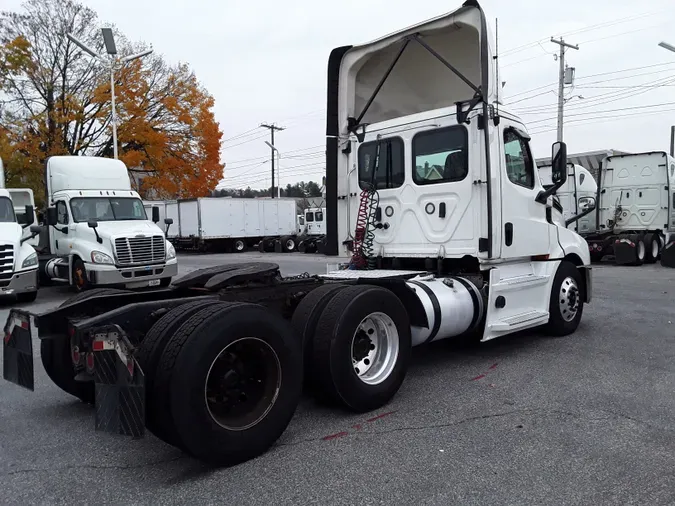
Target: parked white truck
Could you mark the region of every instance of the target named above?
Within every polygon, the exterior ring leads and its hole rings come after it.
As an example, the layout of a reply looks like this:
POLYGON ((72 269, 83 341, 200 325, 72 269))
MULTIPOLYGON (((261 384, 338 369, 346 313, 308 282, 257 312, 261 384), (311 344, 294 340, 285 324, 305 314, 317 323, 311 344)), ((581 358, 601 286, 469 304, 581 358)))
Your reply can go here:
POLYGON ((304 213, 305 229, 303 234, 298 237, 298 251, 306 253, 324 253, 323 249, 325 245, 326 229, 326 207, 312 207, 306 209, 304 213))
MULTIPOLYGON (((568 163, 568 175, 566 183, 557 190, 553 202, 554 208, 564 225, 581 234, 588 234, 595 231, 596 221, 595 203, 597 192, 597 184, 591 173, 581 165, 568 163)), ((551 178, 551 165, 540 165, 538 169, 543 187, 547 189, 553 186, 551 178)))
POLYGON ((46 281, 67 283, 78 292, 93 286, 119 286, 135 288, 169 285, 178 268, 175 249, 166 239, 163 230, 158 227, 159 209, 153 208, 152 221, 148 217, 138 193, 132 190, 126 166, 121 161, 107 158, 78 156, 53 156, 46 161, 45 176, 48 207, 45 214, 47 227, 43 229, 38 248, 41 274, 46 281))
POLYGON ((616 263, 622 265, 641 265, 645 263, 655 263, 659 258, 665 245, 669 243, 675 229, 675 159, 664 151, 607 156, 600 166, 597 197, 597 211, 595 231, 585 236, 593 259, 599 260, 606 255, 614 255, 616 263))
POLYGON ((31 302, 36 299, 38 291, 38 263, 37 254, 30 242, 39 230, 34 225, 35 220, 34 203, 23 203, 23 213, 17 214, 12 198, 12 192, 20 192, 25 195, 26 189, 12 190, 5 188, 4 166, 0 158, 0 295, 8 295, 15 296, 19 302, 31 302))
POLYGON ((58 309, 37 314, 11 309, 6 328, 4 378, 33 390, 32 335, 41 340, 42 359, 53 380, 65 391, 95 405, 97 429, 140 437, 146 427, 163 440, 212 465, 233 465, 262 454, 280 437, 291 420, 301 398, 304 374, 316 397, 357 412, 373 411, 388 403, 401 387, 411 363, 411 347, 446 339, 473 339, 485 341, 532 327, 560 336, 576 331, 592 290, 589 250, 583 238, 552 219, 552 195, 567 179, 565 144, 553 144, 552 188, 545 190, 538 177, 525 124, 514 114, 493 107, 498 86, 485 15, 476 1, 469 0, 453 12, 360 46, 343 46, 332 51, 328 65, 326 192, 327 229, 326 254, 352 254, 348 268, 317 276, 283 277, 274 263, 234 263, 191 272, 161 294, 100 291, 86 299, 73 298, 58 309))

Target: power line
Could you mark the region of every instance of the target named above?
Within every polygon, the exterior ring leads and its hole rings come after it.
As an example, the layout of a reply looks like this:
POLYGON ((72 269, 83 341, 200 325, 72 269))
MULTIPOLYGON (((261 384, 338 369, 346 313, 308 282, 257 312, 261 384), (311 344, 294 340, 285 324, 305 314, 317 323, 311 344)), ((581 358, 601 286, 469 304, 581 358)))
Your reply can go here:
MULTIPOLYGON (((598 114, 612 113, 617 112, 632 110, 636 110, 647 109, 657 107, 661 107, 669 105, 675 105, 675 102, 665 102, 667 103, 651 104, 643 105, 620 108, 588 112, 568 114, 565 117, 587 116, 594 116, 598 114)), ((528 125, 552 120, 556 118, 551 116, 550 118, 542 119, 538 120, 528 121, 528 125)))

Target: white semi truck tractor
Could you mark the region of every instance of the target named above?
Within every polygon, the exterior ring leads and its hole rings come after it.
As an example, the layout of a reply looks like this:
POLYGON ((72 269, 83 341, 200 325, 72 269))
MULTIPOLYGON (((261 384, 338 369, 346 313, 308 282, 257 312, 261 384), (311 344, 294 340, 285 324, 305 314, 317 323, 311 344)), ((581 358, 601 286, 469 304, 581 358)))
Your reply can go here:
MULTIPOLYGON (((594 232, 596 225, 596 215, 595 211, 598 186, 590 171, 580 165, 568 163, 568 175, 566 183, 555 192, 553 204, 555 217, 560 219, 565 226, 572 229, 582 235, 594 232)), ((543 187, 547 189, 553 186, 551 178, 551 165, 538 165, 539 173, 543 187)))
POLYGON ((133 288, 168 286, 178 269, 175 249, 166 239, 164 231, 156 224, 159 220, 159 208, 152 208, 152 217, 148 217, 139 194, 132 189, 126 166, 119 160, 99 157, 77 156, 53 156, 46 161, 45 178, 48 207, 45 214, 47 226, 41 235, 38 248, 42 278, 47 282, 66 283, 79 292, 94 286, 115 286, 133 288))
POLYGON ((38 291, 38 263, 37 254, 30 242, 39 230, 33 225, 35 219, 34 204, 24 202, 22 214, 17 214, 12 199, 12 190, 5 188, 4 165, 0 159, 0 296, 15 296, 19 302, 31 302, 36 299, 38 291))
POLYGON ((31 330, 43 344, 43 363, 53 371, 52 379, 65 391, 95 405, 98 429, 139 437, 146 427, 165 441, 212 465, 231 465, 260 455, 278 439, 292 418, 305 383, 319 400, 359 412, 374 411, 391 401, 408 373, 412 348, 444 339, 474 339, 482 342, 538 326, 542 333, 565 335, 576 331, 592 292, 589 248, 584 239, 552 218, 552 195, 567 179, 566 146, 562 143, 553 144, 552 188, 544 189, 538 177, 525 124, 514 114, 495 106, 498 85, 485 15, 476 1, 469 0, 455 11, 363 45, 336 48, 328 61, 326 192, 326 254, 350 256, 344 267, 319 276, 282 276, 276 263, 234 263, 193 271, 163 290, 137 293, 100 291, 73 297, 58 309, 36 314, 12 309, 6 325, 10 338, 5 346, 5 379, 32 389, 31 330), (59 357, 58 371, 45 356, 59 357))

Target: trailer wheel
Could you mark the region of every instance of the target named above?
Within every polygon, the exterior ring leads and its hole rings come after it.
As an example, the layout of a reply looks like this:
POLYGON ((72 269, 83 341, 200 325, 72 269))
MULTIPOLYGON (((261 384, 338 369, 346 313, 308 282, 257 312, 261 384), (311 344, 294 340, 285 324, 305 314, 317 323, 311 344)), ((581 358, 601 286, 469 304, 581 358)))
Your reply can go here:
POLYGON ((145 377, 146 405, 146 426, 151 432, 164 441, 170 444, 176 444, 170 440, 170 431, 165 429, 168 413, 161 409, 161 405, 155 391, 155 383, 157 367, 167 342, 173 335, 180 325, 197 312, 212 305, 220 303, 216 300, 201 300, 183 304, 173 308, 155 322, 143 339, 140 344, 136 358, 144 373, 145 377))
POLYGON ((636 260, 631 265, 639 266, 644 264, 647 254, 647 250, 643 236, 638 235, 634 235, 629 238, 635 243, 636 260))
POLYGON ((544 329, 550 334, 556 336, 564 336, 575 332, 580 322, 582 316, 585 297, 581 273, 571 262, 562 261, 558 268, 554 280, 550 300, 549 308, 550 318, 544 329))
POLYGON ((658 259, 660 251, 660 242, 657 234, 653 234, 649 233, 644 236, 644 241, 646 252, 645 256, 644 263, 651 264, 655 263, 658 259))
POLYGON ((265 452, 282 434, 292 418, 300 399, 302 388, 302 352, 300 344, 290 325, 280 317, 271 314, 265 307, 253 304, 226 305, 221 303, 198 312, 185 322, 169 341, 162 356, 159 372, 172 371, 166 377, 170 403, 170 411, 176 436, 187 453, 213 465, 233 465, 253 458, 265 452))
MULTIPOLYGON (((40 341, 40 353, 43 366, 48 376, 56 386, 62 390, 88 404, 94 404, 95 396, 94 382, 75 381, 75 369, 72 363, 70 341, 67 336, 61 336, 53 339, 45 339, 40 341)), ((105 288, 99 288, 75 295, 62 303, 59 307, 100 295, 124 293, 124 290, 105 288)))
POLYGON ((281 237, 281 241, 282 247, 283 252, 292 252, 296 251, 296 242, 294 238, 289 236, 281 237))
POLYGON ((398 391, 406 375, 411 353, 411 334, 408 314, 402 302, 389 290, 377 286, 357 285, 350 286, 339 292, 331 299, 319 318, 313 338, 313 347, 310 374, 320 400, 339 402, 351 410, 359 412, 371 411, 387 403, 398 391))
POLYGON ((238 239, 233 242, 233 248, 234 252, 239 253, 244 252, 246 249, 246 243, 243 239, 238 239))
MULTIPOLYGON (((310 364, 312 357, 313 339, 319 319, 323 311, 333 297, 341 290, 349 286, 341 283, 329 283, 312 290, 303 298, 294 311, 291 322, 293 327, 301 338, 303 348, 304 364, 310 364)), ((304 372, 309 374, 309 369, 304 372)))

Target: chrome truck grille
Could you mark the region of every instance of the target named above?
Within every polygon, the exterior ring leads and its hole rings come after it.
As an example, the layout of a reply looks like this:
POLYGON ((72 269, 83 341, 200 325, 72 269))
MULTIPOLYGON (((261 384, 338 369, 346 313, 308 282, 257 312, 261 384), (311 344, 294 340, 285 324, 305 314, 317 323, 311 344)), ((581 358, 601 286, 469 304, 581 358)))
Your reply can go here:
POLYGON ((14 250, 12 244, 8 245, 0 245, 0 279, 7 279, 12 277, 14 262, 14 250))
POLYGON ((118 265, 130 265, 145 264, 161 262, 165 261, 165 241, 163 236, 156 235, 147 237, 124 237, 115 239, 115 247, 118 265))

